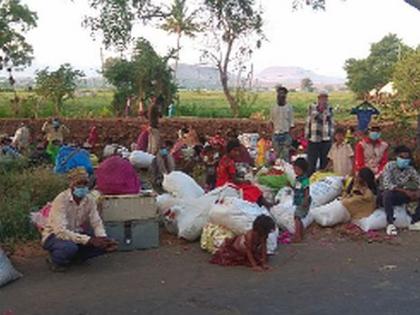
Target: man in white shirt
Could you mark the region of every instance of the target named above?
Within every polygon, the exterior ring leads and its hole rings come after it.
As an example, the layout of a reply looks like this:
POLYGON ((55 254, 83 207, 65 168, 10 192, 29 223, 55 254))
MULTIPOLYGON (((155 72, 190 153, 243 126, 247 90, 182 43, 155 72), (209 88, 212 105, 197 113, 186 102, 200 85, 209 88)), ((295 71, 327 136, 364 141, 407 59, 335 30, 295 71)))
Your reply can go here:
POLYGON ((98 213, 95 198, 89 195, 88 180, 88 174, 84 168, 78 168, 69 172, 69 176, 70 188, 57 196, 53 202, 47 223, 42 233, 42 238, 43 248, 51 253, 48 261, 53 271, 63 271, 75 261, 83 261, 98 256, 107 252, 111 252, 116 250, 116 242, 107 238, 103 223, 98 213), (94 236, 88 235, 86 228, 92 228, 94 236))
POLYGON ((294 119, 293 108, 287 102, 287 96, 288 92, 287 88, 281 86, 276 87, 277 97, 277 104, 272 108, 270 118, 270 129, 272 130, 273 134, 272 138, 273 146, 277 154, 277 157, 286 161, 289 161, 290 148, 292 143, 292 138, 290 135, 290 131, 294 126, 294 119))

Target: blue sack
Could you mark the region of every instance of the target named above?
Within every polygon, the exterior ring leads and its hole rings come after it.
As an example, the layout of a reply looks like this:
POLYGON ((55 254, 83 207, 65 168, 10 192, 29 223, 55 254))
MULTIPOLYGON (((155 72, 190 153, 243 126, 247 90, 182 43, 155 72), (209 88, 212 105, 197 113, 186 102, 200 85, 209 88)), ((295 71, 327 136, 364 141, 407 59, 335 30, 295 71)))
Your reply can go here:
POLYGON ((85 168, 89 175, 93 175, 93 171, 94 172, 89 152, 85 150, 69 146, 62 146, 60 149, 56 158, 55 168, 54 171, 59 174, 64 174, 69 172, 70 170, 81 167, 85 168))

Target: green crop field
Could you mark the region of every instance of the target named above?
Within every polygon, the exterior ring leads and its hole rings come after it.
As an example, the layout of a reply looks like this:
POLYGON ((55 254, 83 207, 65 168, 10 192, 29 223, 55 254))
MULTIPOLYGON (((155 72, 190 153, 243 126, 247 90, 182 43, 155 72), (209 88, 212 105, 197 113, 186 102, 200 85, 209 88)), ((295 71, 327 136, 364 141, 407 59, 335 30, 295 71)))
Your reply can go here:
MULTIPOLYGON (((229 107, 221 91, 180 91, 179 96, 179 103, 176 108, 176 116, 225 118, 232 117, 229 107)), ((112 91, 89 92, 84 96, 79 96, 65 101, 62 115, 68 117, 76 117, 80 118, 87 117, 110 117, 115 116, 111 104, 113 95, 112 91)), ((8 92, 0 92, 0 118, 11 117, 32 117, 36 114, 40 117, 47 117, 53 115, 53 106, 51 102, 45 101, 37 102, 31 93, 27 92, 18 92, 18 95, 21 100, 18 106, 14 107, 11 102, 15 94, 8 92)), ((264 92, 255 92, 256 98, 254 102, 243 104, 240 109, 240 118, 247 118, 255 112, 259 112, 267 117, 270 108, 275 102, 275 92, 262 91, 264 92)), ((357 104, 354 95, 350 92, 333 92, 330 96, 330 103, 334 106, 338 120, 348 118, 350 108, 357 104)), ((296 118, 302 118, 305 116, 308 105, 316 100, 316 93, 290 92, 288 100, 295 107, 296 118)), ((132 109, 137 112, 137 107, 132 109)))

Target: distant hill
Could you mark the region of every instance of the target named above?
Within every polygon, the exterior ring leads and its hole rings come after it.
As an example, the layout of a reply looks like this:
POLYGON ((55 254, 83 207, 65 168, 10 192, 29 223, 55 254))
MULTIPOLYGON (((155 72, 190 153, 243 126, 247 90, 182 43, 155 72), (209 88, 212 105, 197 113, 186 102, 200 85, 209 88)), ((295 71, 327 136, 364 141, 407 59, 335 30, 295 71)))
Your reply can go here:
POLYGON ((326 76, 318 74, 313 71, 305 69, 298 67, 284 67, 276 66, 267 68, 260 72, 256 76, 256 84, 264 86, 272 86, 280 83, 292 87, 299 87, 302 79, 307 78, 311 79, 315 86, 324 86, 328 85, 337 86, 341 86, 345 84, 345 79, 342 78, 326 76))

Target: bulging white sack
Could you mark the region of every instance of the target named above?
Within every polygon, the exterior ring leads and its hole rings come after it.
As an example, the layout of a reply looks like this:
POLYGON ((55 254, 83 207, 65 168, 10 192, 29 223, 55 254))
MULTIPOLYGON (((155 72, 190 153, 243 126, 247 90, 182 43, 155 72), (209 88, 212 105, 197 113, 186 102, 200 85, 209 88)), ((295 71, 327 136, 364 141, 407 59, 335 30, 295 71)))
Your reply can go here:
POLYGON ((343 178, 338 176, 331 176, 310 185, 310 195, 312 199, 311 208, 315 208, 327 204, 335 199, 340 196, 343 188, 343 178))
POLYGON ((140 151, 133 151, 130 155, 129 160, 132 165, 136 168, 141 169, 145 169, 150 167, 155 157, 155 156, 146 152, 140 151))
POLYGON ((182 172, 178 171, 174 171, 169 174, 165 174, 162 185, 165 191, 172 194, 174 196, 181 199, 187 199, 196 198, 200 197, 204 195, 204 190, 197 184, 193 178, 182 172))
POLYGON ((340 200, 336 199, 328 204, 311 209, 310 212, 313 216, 315 221, 321 226, 326 227, 333 226, 340 223, 344 223, 350 221, 351 217, 347 209, 345 208, 340 200))

